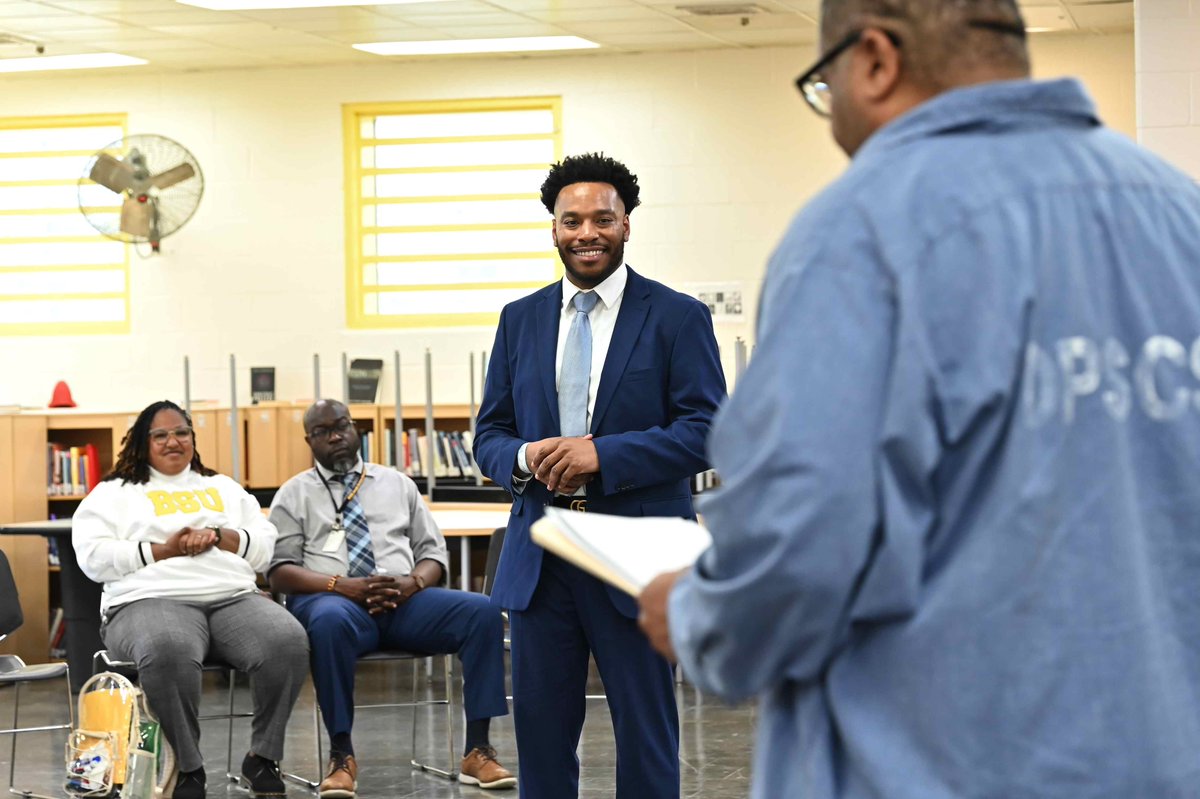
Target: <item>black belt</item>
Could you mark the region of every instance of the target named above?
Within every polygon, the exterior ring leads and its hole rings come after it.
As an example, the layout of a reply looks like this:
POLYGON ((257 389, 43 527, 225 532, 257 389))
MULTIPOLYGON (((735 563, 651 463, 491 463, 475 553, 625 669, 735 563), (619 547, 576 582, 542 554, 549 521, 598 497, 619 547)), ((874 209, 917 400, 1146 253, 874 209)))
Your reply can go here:
POLYGON ((557 507, 582 512, 587 512, 587 499, 582 497, 554 495, 550 504, 557 507))

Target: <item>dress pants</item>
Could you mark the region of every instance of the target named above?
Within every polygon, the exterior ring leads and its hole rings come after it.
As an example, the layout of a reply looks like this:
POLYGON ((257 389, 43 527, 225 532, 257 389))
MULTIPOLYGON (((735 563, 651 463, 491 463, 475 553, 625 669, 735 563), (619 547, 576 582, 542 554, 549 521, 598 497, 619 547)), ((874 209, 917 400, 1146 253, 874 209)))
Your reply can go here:
POLYGON ((578 796, 579 766, 577 751, 585 716, 585 700, 589 650, 595 658, 612 716, 617 749, 616 799, 678 799, 680 791, 679 728, 672 671, 668 662, 654 651, 633 620, 618 612, 602 582, 553 555, 545 553, 538 584, 527 610, 510 613, 515 728, 520 762, 519 791, 521 799, 571 799, 578 796))
POLYGON ((147 700, 175 754, 180 771, 192 771, 204 765, 199 746, 200 732, 198 714, 202 685, 202 664, 207 657, 218 659, 249 675, 253 701, 251 751, 276 762, 282 758, 287 721, 306 676, 307 643, 302 627, 279 605, 254 590, 229 599, 205 603, 156 598, 138 600, 110 610, 100 633, 113 658, 134 662, 147 700))
POLYGON ((468 721, 506 715, 503 618, 482 594, 438 588, 430 588, 420 591, 394 610, 371 616, 365 608, 336 593, 297 594, 289 598, 289 608, 309 634, 313 680, 325 725, 330 736, 352 732, 354 711, 354 678, 358 656, 382 649, 394 649, 426 654, 457 654, 462 662, 464 677, 464 707, 468 721))

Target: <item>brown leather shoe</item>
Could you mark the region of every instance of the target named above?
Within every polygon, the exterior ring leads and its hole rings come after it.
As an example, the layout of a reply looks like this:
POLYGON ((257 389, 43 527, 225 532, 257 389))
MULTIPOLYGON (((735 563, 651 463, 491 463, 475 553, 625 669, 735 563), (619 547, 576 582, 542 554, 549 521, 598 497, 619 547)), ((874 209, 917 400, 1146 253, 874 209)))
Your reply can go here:
POLYGON ((336 755, 331 758, 327 775, 321 782, 318 789, 321 799, 352 799, 356 796, 357 780, 357 766, 353 756, 346 756, 336 755))
POLYGON ((462 762, 458 779, 462 783, 477 786, 484 789, 512 788, 518 784, 516 778, 496 760, 495 748, 489 747, 477 747, 471 750, 462 762))

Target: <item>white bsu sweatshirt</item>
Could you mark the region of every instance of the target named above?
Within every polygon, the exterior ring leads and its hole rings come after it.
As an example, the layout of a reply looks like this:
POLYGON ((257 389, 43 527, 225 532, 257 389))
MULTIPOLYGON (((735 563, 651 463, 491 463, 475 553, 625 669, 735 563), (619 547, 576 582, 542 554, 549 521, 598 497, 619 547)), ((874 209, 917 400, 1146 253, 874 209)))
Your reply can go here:
POLYGON ((136 600, 154 597, 202 601, 212 601, 255 590, 255 572, 267 568, 278 531, 263 515, 258 502, 233 480, 223 475, 204 477, 188 469, 171 477, 150 468, 150 480, 142 485, 115 480, 100 483, 80 504, 72 519, 72 537, 80 568, 90 579, 104 584, 101 612, 136 600), (238 531, 237 554, 214 548, 195 556, 174 557, 154 562, 150 544, 162 543, 184 527, 201 528, 214 525, 238 531))

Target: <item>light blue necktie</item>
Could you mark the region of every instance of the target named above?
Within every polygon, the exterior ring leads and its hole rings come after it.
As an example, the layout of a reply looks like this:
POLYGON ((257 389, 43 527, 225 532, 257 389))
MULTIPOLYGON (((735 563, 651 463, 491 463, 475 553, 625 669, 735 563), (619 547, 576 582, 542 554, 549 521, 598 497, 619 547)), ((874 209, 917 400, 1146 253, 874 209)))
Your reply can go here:
POLYGON ((588 314, 593 310, 598 300, 596 292, 578 292, 573 299, 576 313, 567 336, 559 379, 559 388, 558 392, 561 434, 565 436, 584 436, 587 432, 587 420, 589 387, 592 357, 592 333, 588 314))
MULTIPOLYGON (((369 530, 363 509, 356 495, 345 506, 342 513, 344 526, 346 530, 346 541, 348 557, 348 577, 363 577, 371 575, 375 570, 375 563, 372 550, 369 530)), ((358 481, 358 476, 352 472, 337 476, 346 487, 347 492, 351 491, 358 481)))

